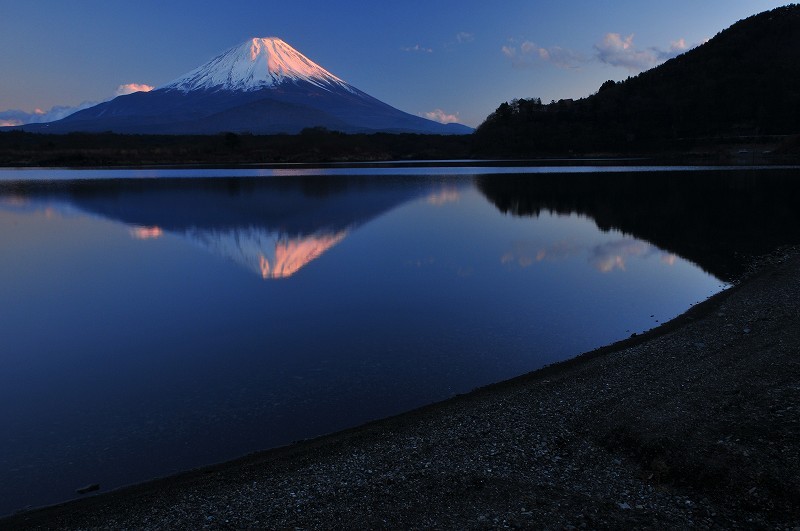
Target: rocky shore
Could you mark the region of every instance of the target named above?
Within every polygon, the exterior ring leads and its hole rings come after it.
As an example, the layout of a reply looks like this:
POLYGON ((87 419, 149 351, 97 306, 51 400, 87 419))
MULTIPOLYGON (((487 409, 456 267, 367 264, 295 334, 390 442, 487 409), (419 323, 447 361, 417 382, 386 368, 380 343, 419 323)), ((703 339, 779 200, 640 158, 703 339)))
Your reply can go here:
POLYGON ((499 528, 503 527, 564 528, 800 528, 800 254, 794 250, 776 253, 749 278, 655 330, 534 373, 390 419, 231 462, 0 520, 0 528, 116 529, 213 528, 499 528))

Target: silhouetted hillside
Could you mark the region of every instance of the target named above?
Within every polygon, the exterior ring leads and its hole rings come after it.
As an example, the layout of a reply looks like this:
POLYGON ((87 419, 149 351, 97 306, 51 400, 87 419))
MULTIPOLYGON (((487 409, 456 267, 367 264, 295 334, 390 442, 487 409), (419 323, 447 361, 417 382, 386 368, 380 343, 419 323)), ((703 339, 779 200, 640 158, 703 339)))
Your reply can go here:
POLYGON ((800 130, 800 6, 794 4, 750 17, 735 24, 704 44, 644 73, 621 82, 607 81, 596 94, 576 101, 565 100, 545 105, 538 99, 518 100, 501 104, 476 131, 476 148, 482 154, 529 154, 559 152, 625 151, 691 148, 692 143, 724 138, 798 134, 800 130))

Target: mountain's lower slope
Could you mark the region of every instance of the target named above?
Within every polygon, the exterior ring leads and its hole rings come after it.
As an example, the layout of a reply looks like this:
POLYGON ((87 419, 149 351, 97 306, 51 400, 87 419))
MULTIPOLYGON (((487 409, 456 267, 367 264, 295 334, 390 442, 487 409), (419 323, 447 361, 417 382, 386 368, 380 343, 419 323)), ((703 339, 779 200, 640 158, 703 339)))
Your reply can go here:
POLYGON ((237 92, 206 90, 186 92, 164 89, 127 95, 79 112, 59 121, 46 124, 32 124, 23 128, 28 131, 56 133, 76 132, 105 132, 153 134, 212 134, 222 132, 231 132, 260 134, 297 133, 306 128, 319 127, 350 133, 375 132, 403 132, 437 134, 464 134, 472 131, 467 127, 459 124, 441 124, 405 113, 364 94, 354 95, 350 93, 328 91, 303 82, 294 82, 290 85, 247 92, 237 92))

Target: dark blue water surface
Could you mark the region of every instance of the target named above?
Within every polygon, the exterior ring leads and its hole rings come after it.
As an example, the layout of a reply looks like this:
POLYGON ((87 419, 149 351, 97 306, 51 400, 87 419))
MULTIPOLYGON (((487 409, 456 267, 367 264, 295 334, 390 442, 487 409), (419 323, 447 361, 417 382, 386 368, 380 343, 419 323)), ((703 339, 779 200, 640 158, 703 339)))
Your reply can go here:
MULTIPOLYGON (((284 177, 234 177, 226 170, 203 171, 203 179, 167 179, 156 171, 126 174, 124 182, 95 175, 89 180, 71 181, 67 170, 57 171, 58 184, 26 186, 26 172, 4 172, 5 181, 21 181, 0 189, 0 493, 0 514, 70 499, 85 484, 98 483, 105 490, 345 428, 400 412, 527 372, 655 326, 723 288, 725 283, 680 256, 613 227, 602 231, 588 213, 559 208, 505 214, 476 178, 430 168, 416 175, 390 176, 373 167, 371 176, 308 170, 284 177)), ((32 180, 47 181, 45 169, 32 180)))

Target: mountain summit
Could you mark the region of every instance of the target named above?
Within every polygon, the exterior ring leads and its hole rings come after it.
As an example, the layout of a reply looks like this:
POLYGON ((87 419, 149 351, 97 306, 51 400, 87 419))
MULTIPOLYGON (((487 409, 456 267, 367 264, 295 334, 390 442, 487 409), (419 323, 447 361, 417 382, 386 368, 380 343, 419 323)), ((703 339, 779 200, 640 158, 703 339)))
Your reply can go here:
POLYGON ((185 91, 215 89, 241 91, 249 91, 275 87, 287 81, 303 81, 311 83, 321 88, 341 88, 354 92, 348 84, 312 61, 282 40, 275 37, 254 38, 228 50, 203 65, 168 84, 162 88, 185 91))
POLYGON ((31 124, 21 127, 27 131, 54 133, 111 131, 118 133, 145 134, 212 134, 227 132, 262 134, 297 133, 307 128, 323 127, 331 130, 352 133, 391 132, 397 133, 458 134, 470 133, 472 129, 460 124, 442 124, 403 112, 359 90, 314 62, 278 37, 251 39, 224 52, 206 63, 169 83, 149 92, 139 92, 119 97, 78 112, 61 120, 44 124, 31 124))

